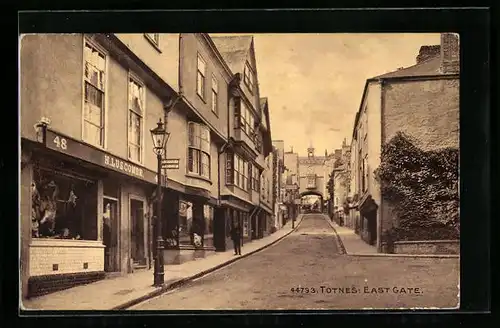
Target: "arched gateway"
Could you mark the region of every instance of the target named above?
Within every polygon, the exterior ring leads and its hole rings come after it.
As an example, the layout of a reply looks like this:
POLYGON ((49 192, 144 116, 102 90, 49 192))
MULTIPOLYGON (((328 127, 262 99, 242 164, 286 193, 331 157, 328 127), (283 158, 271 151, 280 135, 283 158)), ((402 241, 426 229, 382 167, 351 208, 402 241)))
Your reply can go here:
POLYGON ((333 167, 334 158, 333 154, 328 155, 325 150, 325 156, 316 156, 314 147, 311 145, 307 150, 307 156, 298 157, 299 187, 299 193, 301 198, 308 195, 315 195, 320 197, 320 210, 323 212, 324 202, 327 198, 327 181, 333 167))
POLYGON ((323 195, 321 192, 313 190, 307 190, 305 191, 300 193, 300 198, 302 199, 303 197, 310 196, 312 195, 317 196, 320 198, 319 205, 319 211, 322 212, 323 212, 324 200, 323 195))

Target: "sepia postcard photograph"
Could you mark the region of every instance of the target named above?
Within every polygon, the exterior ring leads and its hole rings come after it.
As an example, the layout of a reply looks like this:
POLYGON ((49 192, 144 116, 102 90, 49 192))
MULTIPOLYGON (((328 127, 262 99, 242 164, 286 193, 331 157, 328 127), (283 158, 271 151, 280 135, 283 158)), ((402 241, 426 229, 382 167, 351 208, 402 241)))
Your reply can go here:
POLYGON ((91 310, 168 311, 177 310, 324 310, 459 309, 460 300, 459 128, 460 34, 449 32, 427 33, 275 33, 28 33, 19 35, 19 122, 20 140, 19 179, 20 309, 28 311, 91 310))

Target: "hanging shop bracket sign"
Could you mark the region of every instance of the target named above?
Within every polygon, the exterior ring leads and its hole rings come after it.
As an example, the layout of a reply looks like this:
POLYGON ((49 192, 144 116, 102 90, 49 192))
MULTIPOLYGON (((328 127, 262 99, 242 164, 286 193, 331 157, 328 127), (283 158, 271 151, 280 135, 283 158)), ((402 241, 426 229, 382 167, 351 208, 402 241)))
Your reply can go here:
POLYGON ((161 164, 163 169, 179 169, 179 165, 180 159, 163 159, 161 164))
MULTIPOLYGON (((48 148, 83 160, 139 179, 155 184, 157 183, 157 173, 153 171, 131 162, 110 154, 102 150, 78 141, 62 134, 47 129, 46 134, 46 142, 45 146, 48 148)), ((166 183, 162 180, 162 184, 166 183)))

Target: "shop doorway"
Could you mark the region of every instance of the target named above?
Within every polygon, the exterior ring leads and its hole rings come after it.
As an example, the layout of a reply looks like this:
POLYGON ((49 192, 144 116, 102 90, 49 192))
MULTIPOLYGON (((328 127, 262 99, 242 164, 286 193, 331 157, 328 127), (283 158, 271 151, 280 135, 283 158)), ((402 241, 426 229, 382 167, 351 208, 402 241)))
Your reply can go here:
POLYGON ((147 268, 147 255, 146 251, 145 228, 144 203, 143 201, 135 199, 130 199, 130 212, 131 234, 131 255, 133 262, 133 267, 137 269, 143 268, 147 268))
POLYGON ((375 210, 367 213, 366 216, 368 225, 369 237, 369 244, 372 245, 376 245, 377 237, 377 211, 375 210))
POLYGON ((118 208, 118 200, 114 198, 103 196, 103 243, 105 246, 104 269, 107 272, 115 272, 119 271, 118 258, 118 223, 119 219, 118 208))
POLYGON ((256 214, 251 217, 251 239, 257 239, 258 235, 258 228, 257 224, 258 222, 256 214))

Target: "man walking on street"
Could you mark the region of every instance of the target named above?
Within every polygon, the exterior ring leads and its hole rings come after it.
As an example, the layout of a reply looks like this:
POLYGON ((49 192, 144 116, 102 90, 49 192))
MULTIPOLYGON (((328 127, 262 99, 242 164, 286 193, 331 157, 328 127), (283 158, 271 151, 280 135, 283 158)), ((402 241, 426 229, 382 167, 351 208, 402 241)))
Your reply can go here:
POLYGON ((238 223, 236 221, 236 224, 232 227, 231 232, 231 236, 233 243, 234 247, 235 255, 241 255, 241 233, 240 228, 238 223))

